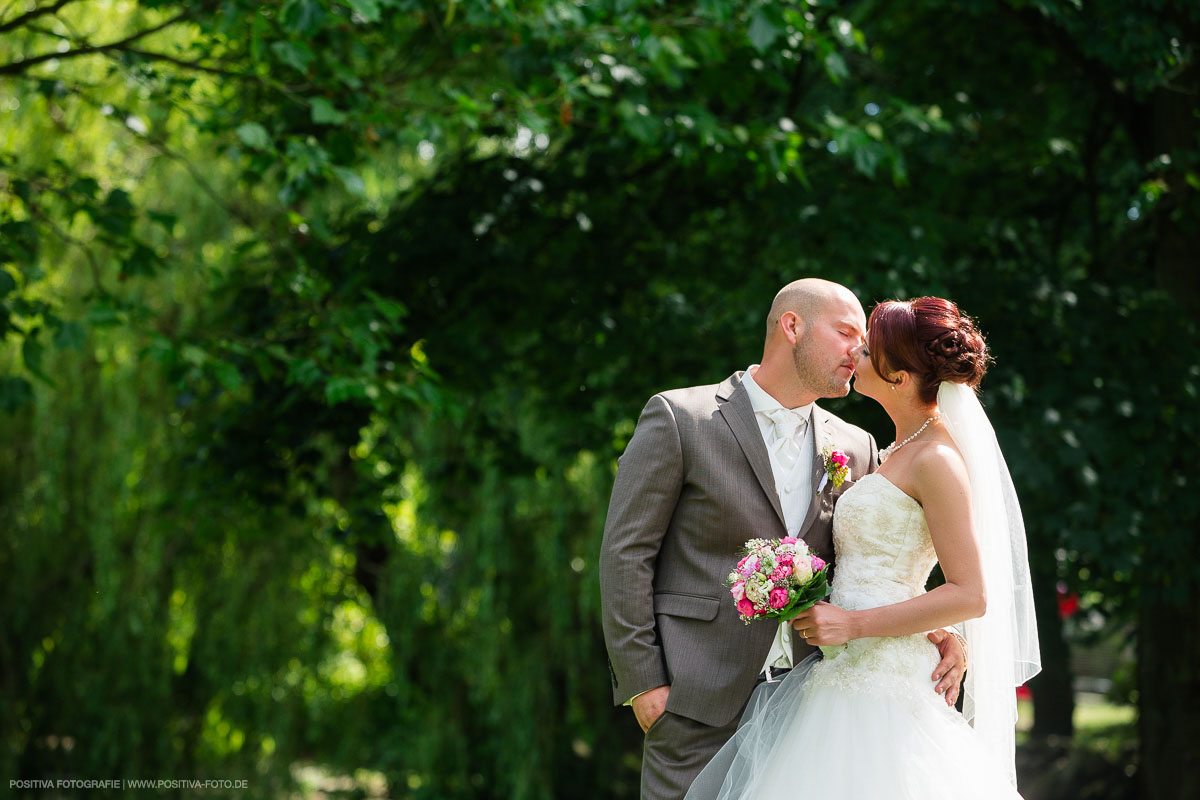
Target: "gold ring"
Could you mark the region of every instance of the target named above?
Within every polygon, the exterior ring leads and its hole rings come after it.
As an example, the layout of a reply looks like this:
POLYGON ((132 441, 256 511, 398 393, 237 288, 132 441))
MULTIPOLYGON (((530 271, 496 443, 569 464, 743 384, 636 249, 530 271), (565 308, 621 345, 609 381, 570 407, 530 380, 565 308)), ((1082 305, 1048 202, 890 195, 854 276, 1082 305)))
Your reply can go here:
POLYGON ((801 637, 806 640, 807 638, 807 629, 802 629, 800 632, 801 637))

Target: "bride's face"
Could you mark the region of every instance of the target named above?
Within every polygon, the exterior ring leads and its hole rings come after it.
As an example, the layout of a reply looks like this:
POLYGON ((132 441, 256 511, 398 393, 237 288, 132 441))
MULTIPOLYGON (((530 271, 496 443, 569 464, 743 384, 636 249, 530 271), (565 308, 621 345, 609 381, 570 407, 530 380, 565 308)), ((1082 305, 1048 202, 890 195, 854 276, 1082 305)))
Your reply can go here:
POLYGON ((870 358, 870 332, 868 331, 865 342, 855 355, 854 390, 863 395, 877 400, 880 392, 886 390, 890 384, 885 381, 877 374, 870 358))

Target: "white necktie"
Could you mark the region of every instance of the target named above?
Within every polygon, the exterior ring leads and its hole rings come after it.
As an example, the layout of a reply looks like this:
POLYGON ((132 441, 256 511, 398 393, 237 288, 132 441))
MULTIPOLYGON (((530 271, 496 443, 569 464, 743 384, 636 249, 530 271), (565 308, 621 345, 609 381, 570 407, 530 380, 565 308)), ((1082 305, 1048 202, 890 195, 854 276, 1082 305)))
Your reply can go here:
POLYGON ((772 449, 781 465, 788 471, 794 466, 802 451, 800 444, 801 438, 806 431, 808 421, 806 417, 785 408, 780 407, 758 412, 770 419, 773 425, 772 433, 773 437, 772 449))

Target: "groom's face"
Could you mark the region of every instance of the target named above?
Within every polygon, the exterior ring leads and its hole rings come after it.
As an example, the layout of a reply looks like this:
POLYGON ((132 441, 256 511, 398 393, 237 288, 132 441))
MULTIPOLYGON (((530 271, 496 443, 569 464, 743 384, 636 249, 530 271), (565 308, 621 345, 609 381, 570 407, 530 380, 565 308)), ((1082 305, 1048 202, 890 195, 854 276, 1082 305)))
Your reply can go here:
POLYGON ((793 360, 800 382, 821 397, 840 397, 848 394, 856 363, 856 355, 863 345, 865 326, 865 314, 857 302, 842 301, 832 303, 809 321, 803 334, 793 346, 793 360))

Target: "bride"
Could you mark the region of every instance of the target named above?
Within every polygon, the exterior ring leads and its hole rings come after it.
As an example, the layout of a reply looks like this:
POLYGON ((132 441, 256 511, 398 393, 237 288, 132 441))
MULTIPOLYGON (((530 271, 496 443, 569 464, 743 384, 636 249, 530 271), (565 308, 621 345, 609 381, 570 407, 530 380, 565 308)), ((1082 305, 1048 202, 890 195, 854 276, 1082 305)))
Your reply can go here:
POLYGON ((1016 798, 1014 759, 1015 688, 1040 670, 1023 523, 1012 483, 993 431, 975 395, 989 359, 985 342, 973 323, 946 299, 928 298, 880 303, 869 316, 868 341, 855 366, 855 390, 881 404, 896 425, 896 443, 880 452, 882 465, 846 491, 835 508, 834 539, 837 555, 831 602, 816 605, 792 623, 801 636, 822 649, 774 684, 766 684, 753 696, 737 733, 697 778, 687 800, 804 796, 826 800, 894 798, 1016 798), (963 715, 930 689, 929 678, 940 658, 925 632, 966 621, 967 667, 963 715), (926 593, 924 588, 935 562, 940 564, 946 583, 926 593))

